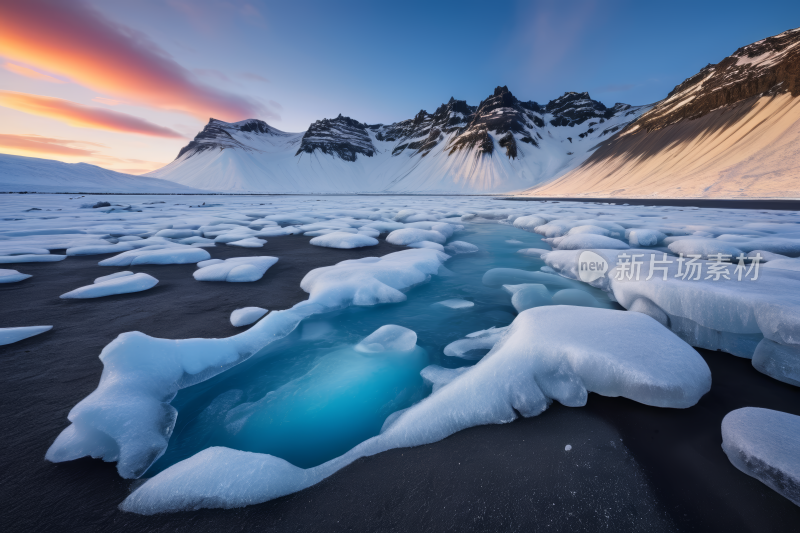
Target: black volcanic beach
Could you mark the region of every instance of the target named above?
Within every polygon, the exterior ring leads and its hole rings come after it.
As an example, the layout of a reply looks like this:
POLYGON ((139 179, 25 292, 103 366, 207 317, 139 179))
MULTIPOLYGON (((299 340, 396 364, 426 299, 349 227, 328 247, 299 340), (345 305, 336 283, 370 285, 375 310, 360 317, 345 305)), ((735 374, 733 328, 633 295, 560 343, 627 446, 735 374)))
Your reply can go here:
POLYGON ((464 430, 440 442, 411 449, 396 449, 359 460, 310 489, 263 504, 232 510, 210 510, 145 517, 121 512, 116 507, 128 495, 133 482, 119 478, 114 464, 88 459, 53 465, 43 459, 46 450, 67 423, 68 410, 97 386, 102 367, 97 357, 104 346, 122 332, 137 330, 162 338, 223 337, 241 331, 228 323, 229 312, 238 307, 256 304, 274 310, 287 308, 306 297, 298 283, 309 270, 353 258, 382 255, 404 248, 381 241, 377 247, 348 250, 319 249, 308 245, 308 237, 290 236, 270 239, 269 250, 244 250, 222 245, 208 249, 213 258, 273 254, 281 259, 260 281, 252 283, 198 283, 191 277, 195 265, 140 266, 135 269, 155 275, 161 282, 151 291, 90 301, 64 301, 57 296, 110 272, 96 263, 106 256, 73 257, 61 263, 20 265, 34 277, 15 284, 0 285, 0 319, 5 327, 40 324, 56 326, 50 332, 0 348, 4 364, 1 417, 4 440, 2 529, 6 531, 251 531, 568 531, 792 531, 800 519, 800 508, 756 480, 734 469, 721 449, 720 422, 729 411, 744 406, 759 406, 800 415, 800 390, 755 372, 749 361, 723 353, 699 350, 713 371, 712 391, 687 410, 651 408, 623 398, 605 398, 592 393, 585 408, 567 408, 556 404, 540 416, 500 426, 482 426, 464 430))

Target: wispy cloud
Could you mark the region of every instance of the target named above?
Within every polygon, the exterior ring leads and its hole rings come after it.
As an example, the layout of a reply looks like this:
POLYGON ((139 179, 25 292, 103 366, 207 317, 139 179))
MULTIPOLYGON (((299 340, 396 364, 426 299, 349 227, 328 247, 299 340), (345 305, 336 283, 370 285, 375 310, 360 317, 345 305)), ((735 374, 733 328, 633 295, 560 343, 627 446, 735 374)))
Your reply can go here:
POLYGON ((37 135, 32 135, 0 134, 0 149, 25 152, 37 154, 45 154, 65 156, 94 156, 97 151, 84 148, 78 146, 93 146, 102 147, 98 144, 85 142, 45 137, 37 135))
POLYGON ((141 33, 113 22, 81 0, 27 0, 18 2, 0 2, 0 55, 60 75, 112 97, 158 109, 185 112, 205 122, 209 116, 231 121, 263 115, 274 115, 249 98, 216 89, 200 82, 197 78, 141 33))
POLYGON ((65 81, 27 67, 8 62, 6 62, 3 66, 5 70, 12 72, 19 75, 38 80, 58 84, 63 84, 65 81))
POLYGON ((576 0, 567 4, 554 0, 539 0, 535 2, 524 3, 523 11, 518 15, 519 25, 515 47, 523 47, 531 61, 529 67, 533 75, 538 76, 549 75, 579 43, 586 28, 597 13, 597 0, 576 0))
POLYGON ((107 109, 80 104, 63 99, 11 91, 0 91, 0 106, 6 107, 27 113, 54 119, 77 127, 88 128, 169 138, 183 138, 178 132, 127 114, 107 109))
POLYGON ((270 80, 258 74, 249 72, 243 72, 238 76, 246 80, 266 83, 270 83, 270 80))
POLYGON ((115 99, 111 99, 103 97, 93 97, 92 101, 100 103, 107 105, 114 106, 124 103, 120 101, 115 99))

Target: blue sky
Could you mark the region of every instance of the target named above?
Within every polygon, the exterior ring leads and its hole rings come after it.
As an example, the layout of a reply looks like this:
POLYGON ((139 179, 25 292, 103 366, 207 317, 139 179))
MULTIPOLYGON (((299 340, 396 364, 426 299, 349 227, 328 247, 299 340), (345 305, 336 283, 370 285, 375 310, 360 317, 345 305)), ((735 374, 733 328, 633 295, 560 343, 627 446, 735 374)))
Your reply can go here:
MULTIPOLYGON (((568 91, 586 91, 609 106, 619 102, 643 105, 663 98, 674 86, 709 63, 717 62, 746 44, 800 25, 800 1, 727 2, 637 2, 622 0, 529 1, 525 2, 437 2, 198 0, 84 0, 134 39, 140 39, 190 72, 200 84, 256 103, 259 117, 285 131, 303 131, 313 120, 344 114, 366 123, 387 123, 411 117, 422 108, 431 111, 452 96, 476 105, 498 85, 507 85, 518 98, 544 103, 568 91)), ((84 103, 117 97, 96 88, 26 79, 0 70, 0 89, 34 93, 84 103)), ((203 109, 189 114, 124 103, 114 108, 190 138, 205 122, 203 109)), ((154 164, 167 162, 187 139, 148 139, 127 143, 121 136, 110 149, 123 158, 148 160, 154 164)), ((30 124, 31 134, 39 134, 45 117, 26 122, 12 110, 6 130, 30 124)), ((83 129, 87 142, 98 142, 83 129)))

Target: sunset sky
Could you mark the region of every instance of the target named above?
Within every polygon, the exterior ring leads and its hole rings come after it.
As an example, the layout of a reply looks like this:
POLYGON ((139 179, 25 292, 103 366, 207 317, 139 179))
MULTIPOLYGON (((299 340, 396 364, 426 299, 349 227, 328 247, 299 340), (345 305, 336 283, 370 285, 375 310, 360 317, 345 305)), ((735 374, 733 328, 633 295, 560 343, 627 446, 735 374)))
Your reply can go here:
POLYGON ((138 175, 167 164, 211 117, 232 121, 257 117, 284 131, 304 131, 314 120, 343 114, 366 123, 386 123, 409 118, 421 109, 432 111, 452 96, 476 105, 498 85, 507 85, 518 98, 545 102, 567 91, 586 91, 609 106, 617 102, 644 104, 661 99, 677 84, 709 63, 717 62, 741 46, 800 25, 800 2, 649 2, 614 0, 482 2, 380 2, 193 0, 0 0, 0 153, 88 163, 138 175))

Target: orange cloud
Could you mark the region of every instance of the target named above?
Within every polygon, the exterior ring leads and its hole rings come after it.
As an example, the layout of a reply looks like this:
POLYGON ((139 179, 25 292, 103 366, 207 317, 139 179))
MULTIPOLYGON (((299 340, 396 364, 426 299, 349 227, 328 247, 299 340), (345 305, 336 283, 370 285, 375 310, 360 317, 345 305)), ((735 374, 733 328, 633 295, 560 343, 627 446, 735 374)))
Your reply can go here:
POLYGON ((64 81, 21 65, 18 65, 8 62, 3 65, 5 69, 16 74, 35 79, 52 83, 61 84, 65 83, 64 81))
POLYGON ((263 115, 277 116, 265 110, 257 103, 243 97, 215 89, 198 82, 192 73, 177 63, 141 33, 113 22, 80 0, 26 0, 14 2, 0 2, 0 54, 54 73, 62 74, 79 83, 105 94, 131 102, 160 109, 184 112, 204 121, 210 116, 232 121, 263 115))
POLYGON ((0 91, 0 106, 6 107, 34 115, 55 119, 73 126, 160 137, 175 138, 183 138, 180 134, 171 129, 162 127, 145 120, 123 113, 102 108, 89 106, 58 98, 30 94, 11 91, 0 91))
POLYGON ((118 100, 101 97, 96 97, 91 100, 93 101, 104 104, 113 106, 121 104, 122 102, 118 100))
POLYGON ((64 156, 92 156, 96 153, 92 150, 75 147, 71 145, 86 145, 101 146, 95 143, 91 143, 44 137, 37 135, 28 135, 0 134, 0 148, 16 152, 19 151, 30 153, 59 155, 64 156))

